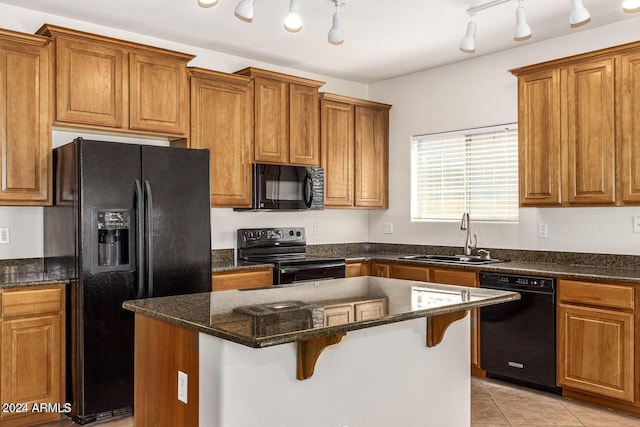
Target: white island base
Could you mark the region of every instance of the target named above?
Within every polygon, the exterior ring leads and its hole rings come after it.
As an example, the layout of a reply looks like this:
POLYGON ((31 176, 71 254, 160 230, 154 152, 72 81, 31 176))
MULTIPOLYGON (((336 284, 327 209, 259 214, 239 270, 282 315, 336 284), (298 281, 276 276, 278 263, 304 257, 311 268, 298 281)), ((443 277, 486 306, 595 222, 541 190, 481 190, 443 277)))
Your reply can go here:
POLYGON ((251 348, 199 332, 199 426, 208 427, 468 427, 470 423, 470 315, 451 324, 441 343, 434 347, 426 347, 426 319, 421 318, 348 332, 340 343, 326 348, 320 355, 311 379, 296 380, 297 345, 292 343, 257 349, 251 348))

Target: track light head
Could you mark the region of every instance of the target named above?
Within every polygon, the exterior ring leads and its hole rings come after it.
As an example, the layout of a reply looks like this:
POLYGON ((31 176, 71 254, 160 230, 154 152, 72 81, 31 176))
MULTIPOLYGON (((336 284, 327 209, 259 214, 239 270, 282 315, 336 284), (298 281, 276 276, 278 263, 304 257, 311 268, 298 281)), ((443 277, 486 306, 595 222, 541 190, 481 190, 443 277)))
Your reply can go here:
POLYGON ((525 9, 522 4, 522 0, 517 1, 519 4, 516 10, 516 26, 514 36, 514 41, 521 41, 525 40, 530 39, 532 34, 531 29, 526 20, 525 9))
POLYGON ((342 27, 342 19, 340 9, 345 3, 340 0, 333 0, 335 3, 336 9, 333 16, 332 26, 328 34, 328 39, 329 43, 336 45, 341 45, 344 41, 344 35, 342 27))
POLYGON ((246 22, 251 22, 253 18, 254 14, 254 0, 241 0, 238 4, 235 9, 235 16, 242 20, 246 22))
POLYGON ((475 12, 470 14, 471 18, 467 25, 464 37, 463 38, 460 43, 459 48, 462 52, 467 53, 474 53, 476 48, 475 43, 475 37, 477 26, 475 19, 475 12))
POLYGON ((300 13, 300 0, 291 0, 289 10, 287 14, 284 19, 284 26, 287 31, 292 32, 299 32, 302 28, 303 24, 302 17, 300 13))
POLYGON ((582 0, 571 0, 571 5, 570 24, 572 27, 576 27, 584 25, 588 23, 591 19, 590 14, 583 4, 582 0))

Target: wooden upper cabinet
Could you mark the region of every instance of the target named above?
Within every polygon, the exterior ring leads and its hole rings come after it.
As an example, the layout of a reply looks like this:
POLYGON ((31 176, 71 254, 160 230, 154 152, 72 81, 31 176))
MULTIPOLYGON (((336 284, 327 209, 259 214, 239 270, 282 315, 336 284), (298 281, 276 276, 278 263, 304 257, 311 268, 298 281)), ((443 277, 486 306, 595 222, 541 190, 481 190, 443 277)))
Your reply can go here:
POLYGON ((56 77, 55 124, 111 129, 176 137, 188 135, 189 125, 188 77, 186 65, 194 56, 158 48, 45 24, 37 33, 54 39, 55 45, 56 64, 55 69, 56 77))
POLYGON ((189 126, 189 117, 188 77, 185 59, 162 55, 152 54, 130 53, 129 58, 130 65, 129 92, 130 116, 130 128, 134 130, 159 132, 182 135, 186 134, 189 126))
POLYGON ((321 104, 321 164, 324 169, 325 179, 325 207, 354 207, 354 151, 355 143, 354 134, 355 130, 354 107, 351 103, 334 100, 323 93, 321 104))
POLYGON ((619 122, 620 130, 619 139, 620 143, 619 160, 619 168, 621 175, 619 179, 620 184, 619 193, 623 203, 640 203, 640 117, 638 113, 640 109, 640 51, 622 55, 620 61, 620 97, 620 110, 619 122))
POLYGON ((520 206, 559 205, 561 201, 560 101, 560 76, 557 68, 520 76, 518 80, 519 152, 519 162, 520 206))
POLYGON ((51 203, 51 182, 49 177, 51 168, 51 126, 49 116, 49 108, 51 87, 49 82, 50 74, 50 45, 46 38, 4 30, 0 31, 0 205, 46 205, 51 203))
POLYGON ((570 66, 561 71, 566 74, 566 96, 562 98, 567 102, 566 133, 567 167, 567 200, 569 204, 615 204, 615 98, 614 57, 605 59, 588 61, 570 66))
POLYGON ((355 138, 355 206, 375 208, 388 208, 388 107, 379 108, 356 105, 355 110, 355 121, 356 125, 355 138))
POLYGON ((323 92, 321 96, 321 138, 322 166, 325 170, 325 207, 334 207, 388 208, 388 141, 389 125, 388 118, 390 105, 323 92))
POLYGON ((208 148, 210 152, 211 205, 215 207, 235 207, 239 208, 251 206, 251 171, 253 134, 253 80, 243 76, 222 73, 196 68, 190 68, 191 80, 191 129, 190 148, 208 148))
POLYGON ((305 166, 318 166, 320 162, 320 139, 319 135, 320 111, 318 89, 324 82, 249 67, 236 72, 236 74, 253 77, 255 90, 255 138, 254 161, 260 163, 291 164, 305 166))
POLYGON ((553 205, 574 206, 640 204, 640 119, 637 113, 640 109, 640 41, 511 70, 518 77, 519 89, 520 206, 543 206, 553 205))

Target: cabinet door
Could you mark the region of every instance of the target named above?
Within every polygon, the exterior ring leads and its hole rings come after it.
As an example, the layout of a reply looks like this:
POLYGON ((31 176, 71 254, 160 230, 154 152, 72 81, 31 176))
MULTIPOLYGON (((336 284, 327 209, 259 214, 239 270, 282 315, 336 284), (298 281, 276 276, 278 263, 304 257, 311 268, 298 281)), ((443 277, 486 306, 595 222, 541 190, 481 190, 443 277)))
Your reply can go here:
POLYGON ((630 313, 570 305, 561 303, 558 308, 558 385, 630 402, 634 402, 634 315, 630 313))
POLYGON ((371 301, 369 302, 359 303, 354 305, 354 313, 355 321, 361 321, 380 318, 386 315, 388 311, 386 307, 385 301, 371 301))
POLYGON ((188 81, 186 61, 158 55, 149 55, 132 52, 129 56, 129 98, 130 120, 129 127, 134 130, 149 131, 182 135, 187 133, 189 118, 188 81))
POLYGON ((390 269, 391 265, 387 263, 377 262, 373 262, 371 263, 370 274, 371 276, 380 277, 390 277, 390 269))
POLYGON ((351 277, 368 276, 369 270, 369 263, 365 261, 361 262, 347 262, 345 270, 346 270, 345 277, 351 277))
POLYGON ((388 109, 359 106, 355 106, 355 205, 360 207, 379 208, 388 208, 388 109))
POLYGON ((353 305, 349 304, 341 305, 331 306, 325 307, 324 312, 324 326, 335 326, 349 323, 353 322, 354 314, 353 305))
POLYGON ((602 60, 586 62, 569 67, 565 70, 566 76, 566 111, 567 187, 566 195, 569 204, 613 204, 615 200, 615 116, 614 57, 602 60))
POLYGON ((49 120, 49 47, 42 46, 46 42, 42 38, 39 43, 20 43, 2 40, 2 33, 0 35, 0 205, 45 205, 51 202, 50 180, 51 158, 51 128, 49 120))
POLYGON ((123 72, 125 65, 125 54, 121 48, 95 42, 87 42, 59 37, 55 40, 56 46, 56 121, 119 128, 127 125, 123 123, 123 72))
POLYGON ((559 71, 556 69, 520 76, 518 80, 519 152, 519 186, 520 206, 526 206, 560 205, 561 201, 561 177, 560 120, 560 84, 559 71))
MULTIPOLYGON (((59 403, 64 402, 62 387, 64 376, 61 363, 63 347, 62 342, 62 322, 60 314, 47 316, 20 318, 2 321, 2 385, 1 394, 2 402, 21 403, 27 403, 29 410, 34 403, 59 403)), ((2 419, 18 415, 3 412, 0 416, 2 419)), ((60 416, 56 413, 52 413, 53 420, 60 416)))
POLYGON ((272 286, 273 282, 273 272, 271 268, 264 269, 223 273, 212 273, 212 291, 220 291, 236 289, 245 289, 258 288, 272 286))
POLYGON ((322 160, 321 164, 324 169, 325 177, 325 207, 353 207, 354 200, 354 108, 351 104, 323 99, 321 103, 321 148, 322 160))
POLYGON ((320 166, 320 139, 319 135, 320 129, 320 110, 318 88, 294 84, 289 84, 289 121, 290 125, 289 134, 289 164, 309 166, 320 166))
POLYGON ((288 163, 289 154, 288 150, 289 132, 288 83, 273 79, 256 77, 254 81, 255 87, 255 161, 270 163, 288 163))
POLYGON ((194 148, 208 148, 210 152, 210 176, 211 206, 216 207, 251 207, 251 149, 253 137, 253 86, 250 79, 238 76, 220 77, 213 76, 207 77, 192 77, 191 84, 191 103, 192 119, 190 145, 194 148))
POLYGON ((620 139, 621 145, 620 155, 621 185, 621 199, 623 203, 640 203, 640 117, 638 113, 640 109, 640 53, 624 54, 621 58, 620 105, 621 116, 620 121, 621 135, 620 139))

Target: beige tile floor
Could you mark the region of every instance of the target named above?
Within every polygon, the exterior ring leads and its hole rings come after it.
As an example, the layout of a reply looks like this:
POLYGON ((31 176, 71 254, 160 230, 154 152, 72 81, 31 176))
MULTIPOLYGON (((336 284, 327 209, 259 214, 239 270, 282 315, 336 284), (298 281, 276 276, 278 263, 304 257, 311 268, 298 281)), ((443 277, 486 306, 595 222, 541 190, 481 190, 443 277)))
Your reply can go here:
MULTIPOLYGON (((471 427, 539 427, 556 426, 579 427, 640 427, 640 418, 609 410, 595 407, 555 395, 517 386, 507 383, 489 379, 472 378, 471 386, 471 427)), ((92 424, 101 427, 133 427, 133 417, 125 417, 115 420, 92 424)), ((67 419, 62 421, 44 424, 39 427, 68 427, 76 424, 67 419)))
POLYGON ((609 410, 592 406, 551 394, 537 391, 490 379, 472 378, 471 421, 471 427, 494 427, 501 426, 524 427, 561 426, 580 427, 640 427, 640 418, 609 410))

